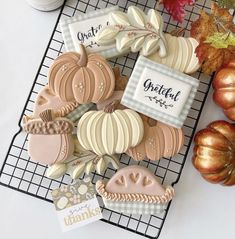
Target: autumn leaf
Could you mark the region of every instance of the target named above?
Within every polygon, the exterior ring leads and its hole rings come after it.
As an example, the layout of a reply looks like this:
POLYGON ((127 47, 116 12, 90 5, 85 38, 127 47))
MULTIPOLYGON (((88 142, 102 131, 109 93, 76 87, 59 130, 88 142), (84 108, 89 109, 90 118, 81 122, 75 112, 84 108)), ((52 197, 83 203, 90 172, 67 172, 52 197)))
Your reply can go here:
POLYGON ((185 9, 184 9, 186 5, 191 5, 195 3, 195 0, 160 0, 160 3, 162 3, 168 12, 173 18, 173 20, 177 21, 178 22, 182 23, 186 14, 185 9))
POLYGON ((207 37, 212 35, 217 32, 226 32, 228 31, 235 32, 235 27, 233 23, 233 17, 229 12, 227 9, 221 8, 216 4, 212 2, 211 9, 211 13, 208 13, 202 10, 199 18, 191 24, 191 29, 190 33, 192 37, 198 40, 199 42, 205 40, 207 37))
POLYGON ((202 71, 207 74, 211 74, 223 65, 229 62, 233 58, 235 57, 235 39, 234 34, 235 30, 235 26, 233 22, 233 17, 227 9, 221 8, 216 4, 214 2, 211 7, 211 12, 209 13, 202 11, 200 17, 196 21, 192 23, 190 32, 192 37, 198 40, 199 44, 195 51, 199 60, 202 65, 202 71))
POLYGON ((234 9, 235 7, 235 0, 218 0, 218 4, 221 8, 222 7, 229 9, 234 9))
POLYGON ((199 61, 202 65, 202 71, 207 74, 211 74, 222 66, 228 64, 230 60, 230 59, 235 58, 235 48, 234 46, 230 46, 227 48, 220 49, 212 46, 208 43, 200 43, 198 47, 196 48, 195 52, 197 56, 199 59, 199 61))
POLYGON ((224 33, 216 32, 211 36, 207 37, 206 41, 203 42, 208 43, 210 43, 210 45, 216 48, 220 48, 220 49, 224 48, 228 48, 230 46, 235 46, 235 38, 234 34, 230 33, 224 33))

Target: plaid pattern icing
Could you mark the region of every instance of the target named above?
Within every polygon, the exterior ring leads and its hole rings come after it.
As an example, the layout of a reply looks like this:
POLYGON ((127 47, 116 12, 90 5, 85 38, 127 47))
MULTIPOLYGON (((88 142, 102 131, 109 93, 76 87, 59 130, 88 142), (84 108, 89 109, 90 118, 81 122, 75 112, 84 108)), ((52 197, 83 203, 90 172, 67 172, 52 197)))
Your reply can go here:
POLYGON ((199 85, 199 81, 192 77, 175 70, 164 65, 159 64, 148 59, 142 56, 139 56, 131 76, 129 80, 122 99, 121 103, 127 107, 144 114, 150 117, 172 126, 177 128, 181 128, 187 116, 192 104, 196 94, 199 85), (142 74, 145 69, 150 69, 172 78, 176 80, 177 84, 177 80, 190 85, 191 89, 188 97, 180 113, 177 117, 160 111, 133 98, 135 94, 136 87, 139 81, 142 74))
POLYGON ((152 215, 162 213, 166 209, 167 205, 168 204, 162 204, 138 202, 130 202, 114 201, 103 198, 104 203, 106 207, 112 210, 116 211, 120 213, 129 214, 141 214, 152 215))
MULTIPOLYGON (((84 21, 90 19, 92 19, 103 16, 103 15, 107 15, 107 20, 108 18, 108 14, 111 12, 119 9, 117 5, 113 7, 105 8, 106 9, 101 9, 93 11, 83 14, 65 19, 60 20, 60 27, 65 45, 66 51, 76 51, 76 47, 74 44, 71 34, 69 25, 73 24, 74 23, 84 21)), ((96 52, 105 58, 111 58, 115 56, 119 55, 119 53, 116 48, 116 44, 110 46, 110 48, 101 50, 99 52, 98 48, 96 52)))
POLYGON ((71 121, 75 122, 80 118, 81 118, 83 114, 84 114, 91 109, 94 105, 93 103, 87 103, 89 104, 85 104, 81 105, 78 107, 73 111, 67 115, 66 114, 66 118, 70 119, 71 121))

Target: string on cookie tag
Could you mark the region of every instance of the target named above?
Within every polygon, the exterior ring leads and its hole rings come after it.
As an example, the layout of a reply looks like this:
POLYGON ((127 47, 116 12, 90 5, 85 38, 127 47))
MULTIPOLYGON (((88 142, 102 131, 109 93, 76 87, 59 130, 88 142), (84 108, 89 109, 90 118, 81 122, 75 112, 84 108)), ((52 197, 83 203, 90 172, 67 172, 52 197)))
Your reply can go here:
POLYGON ((86 179, 76 181, 74 184, 68 185, 64 185, 57 189, 55 189, 51 192, 52 196, 53 202, 55 206, 58 218, 63 232, 69 231, 76 228, 80 227, 101 219, 102 215, 100 207, 98 202, 93 184, 91 182, 90 178, 84 178, 86 179))

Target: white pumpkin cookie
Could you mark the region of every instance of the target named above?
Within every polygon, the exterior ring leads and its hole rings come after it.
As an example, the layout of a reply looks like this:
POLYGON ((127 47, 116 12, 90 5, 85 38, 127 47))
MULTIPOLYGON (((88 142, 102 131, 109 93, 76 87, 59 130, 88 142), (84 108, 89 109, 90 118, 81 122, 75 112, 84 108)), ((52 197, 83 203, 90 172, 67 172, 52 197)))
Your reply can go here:
POLYGON ((124 153, 128 148, 133 147, 139 144, 143 138, 144 130, 143 123, 141 118, 138 113, 134 111, 129 109, 121 110, 114 110, 114 103, 109 104, 104 111, 92 111, 88 112, 83 115, 78 123, 77 129, 77 133, 78 139, 80 143, 86 150, 90 150, 100 156, 105 155, 111 155, 124 153))

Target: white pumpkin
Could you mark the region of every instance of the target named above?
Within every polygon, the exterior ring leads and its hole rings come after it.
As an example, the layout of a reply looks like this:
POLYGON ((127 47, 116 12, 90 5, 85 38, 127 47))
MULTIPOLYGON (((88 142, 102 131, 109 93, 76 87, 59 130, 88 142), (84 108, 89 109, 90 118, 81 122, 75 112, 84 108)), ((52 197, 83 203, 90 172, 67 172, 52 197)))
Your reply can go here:
POLYGON ((196 72, 200 67, 199 61, 195 53, 195 50, 198 45, 198 42, 193 38, 179 37, 173 36, 169 34, 165 34, 166 42, 167 40, 168 49, 168 53, 166 57, 161 58, 158 53, 155 53, 147 57, 150 59, 154 61, 168 66, 176 70, 189 74, 196 72))
POLYGON ((78 123, 77 132, 78 139, 81 145, 87 150, 91 150, 95 153, 100 156, 105 155, 109 155, 118 154, 126 152, 128 148, 138 145, 141 141, 143 137, 144 129, 142 120, 138 113, 134 111, 129 109, 123 110, 116 110, 111 113, 107 113, 103 111, 92 111, 88 112, 83 115, 78 123))

